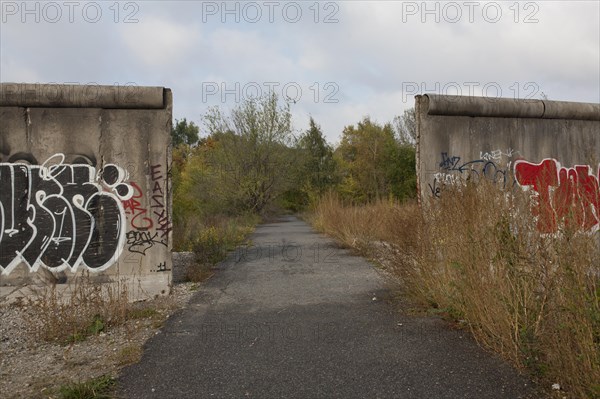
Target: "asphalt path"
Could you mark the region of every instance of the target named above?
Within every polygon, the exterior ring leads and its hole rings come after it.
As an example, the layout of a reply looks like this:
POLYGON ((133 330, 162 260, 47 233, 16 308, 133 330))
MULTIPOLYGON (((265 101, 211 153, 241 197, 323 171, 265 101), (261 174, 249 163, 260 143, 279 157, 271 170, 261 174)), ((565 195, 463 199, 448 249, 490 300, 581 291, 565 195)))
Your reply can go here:
POLYGON ((146 344, 141 362, 124 369, 118 380, 120 398, 299 398, 303 399, 324 398, 474 398, 536 398, 531 382, 497 357, 479 348, 466 331, 454 328, 438 318, 407 315, 388 278, 366 260, 336 246, 333 241, 317 233, 305 223, 293 217, 286 217, 277 222, 259 226, 251 238, 253 246, 236 250, 218 269, 213 277, 203 284, 187 306, 169 319, 162 330, 146 344))

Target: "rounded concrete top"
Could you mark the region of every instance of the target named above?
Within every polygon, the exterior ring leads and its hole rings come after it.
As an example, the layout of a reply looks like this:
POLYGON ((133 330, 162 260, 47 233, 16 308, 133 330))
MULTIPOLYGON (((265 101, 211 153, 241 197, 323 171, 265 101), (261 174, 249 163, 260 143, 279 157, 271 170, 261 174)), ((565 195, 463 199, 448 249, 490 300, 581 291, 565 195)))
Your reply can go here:
POLYGON ((0 106, 30 107, 68 108, 143 109, 162 109, 166 107, 165 93, 166 89, 162 87, 128 86, 104 86, 92 84, 81 85, 59 84, 0 83, 0 106))
POLYGON ((542 100, 532 99, 517 99, 485 97, 426 94, 422 96, 427 101, 425 109, 428 115, 440 115, 484 117, 528 118, 557 119, 600 120, 600 104, 542 100))

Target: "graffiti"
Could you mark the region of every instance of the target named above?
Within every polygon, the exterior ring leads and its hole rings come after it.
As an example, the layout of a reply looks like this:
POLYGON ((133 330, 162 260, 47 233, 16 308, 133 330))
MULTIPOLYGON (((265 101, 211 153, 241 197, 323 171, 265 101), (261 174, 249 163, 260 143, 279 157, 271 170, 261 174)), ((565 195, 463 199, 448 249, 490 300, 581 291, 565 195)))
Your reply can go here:
POLYGON ((162 232, 161 238, 165 238, 172 229, 171 223, 168 218, 168 215, 164 200, 164 192, 162 187, 162 183, 164 180, 161 170, 161 164, 151 166, 152 198, 151 206, 154 216, 156 216, 158 223, 157 230, 162 232))
POLYGON ((145 256, 148 251, 156 245, 161 245, 168 246, 167 237, 172 228, 167 216, 164 198, 164 192, 161 183, 164 179, 161 170, 161 164, 150 166, 150 176, 152 193, 150 197, 150 202, 149 206, 143 206, 144 198, 143 191, 137 183, 132 181, 128 183, 133 187, 133 194, 130 199, 123 201, 123 206, 132 228, 126 235, 126 243, 128 251, 145 256), (150 232, 154 227, 156 231, 150 232))
POLYGON ((511 158, 520 152, 510 148, 504 151, 500 149, 495 150, 487 152, 480 151, 480 154, 479 158, 483 160, 488 161, 500 162, 503 157, 511 158))
POLYGON ((453 174, 440 172, 434 174, 433 183, 428 184, 432 194, 434 197, 439 198, 441 194, 442 187, 445 185, 454 185, 461 184, 461 180, 460 176, 453 174))
POLYGON ((555 233, 560 223, 564 222, 566 226, 580 228, 585 231, 594 232, 600 230, 600 164, 596 175, 589 165, 579 165, 569 168, 563 167, 556 159, 545 159, 538 164, 522 160, 510 161, 519 152, 512 149, 479 152, 479 159, 465 162, 458 156, 450 155, 445 152, 441 153, 440 171, 433 174, 433 181, 428 184, 431 194, 435 198, 439 198, 445 186, 456 186, 468 181, 476 182, 485 179, 497 184, 501 189, 510 190, 520 186, 526 189, 531 189, 535 192, 536 204, 534 210, 539 230, 544 233, 555 233))
POLYGON ((431 195, 435 198, 440 198, 442 189, 442 187, 438 185, 438 180, 434 178, 433 182, 432 183, 428 183, 428 186, 431 192, 431 195))
POLYGON ((505 185, 507 178, 507 172, 509 169, 502 167, 494 161, 482 159, 474 160, 467 162, 461 163, 461 157, 455 156, 450 157, 447 153, 442 153, 442 162, 440 162, 440 169, 447 174, 449 173, 458 172, 460 175, 460 180, 471 180, 478 181, 483 178, 485 178, 493 182, 500 182, 505 185))
POLYGON ((461 158, 456 156, 454 156, 450 157, 446 152, 442 152, 441 157, 442 155, 442 160, 439 165, 439 167, 443 170, 457 170, 457 164, 460 162, 461 158))
POLYGON ((145 256, 147 250, 151 248, 156 244, 160 244, 165 246, 169 245, 165 239, 159 239, 157 232, 152 233, 145 231, 132 231, 134 230, 127 232, 126 237, 127 240, 126 244, 130 252, 138 253, 145 256))
POLYGON ((56 271, 68 268, 75 271, 81 264, 95 271, 105 270, 113 264, 120 255, 124 246, 126 217, 121 202, 130 198, 134 194, 131 186, 125 183, 127 172, 115 164, 107 164, 100 171, 88 164, 65 164, 65 154, 56 154, 41 165, 31 165, 19 163, 0 163, 0 260, 1 274, 9 274, 19 263, 24 262, 31 271, 36 271, 40 266, 56 271))
POLYGON ((152 228, 154 224, 152 218, 148 217, 148 210, 142 207, 140 202, 143 196, 142 190, 137 183, 130 181, 129 183, 133 188, 134 192, 132 196, 129 200, 123 201, 123 205, 125 212, 129 217, 131 227, 135 229, 144 231, 152 228))
POLYGON ((552 233, 557 231, 559 222, 564 221, 567 226, 580 228, 584 231, 594 232, 599 230, 600 224, 600 192, 599 188, 600 174, 600 164, 596 175, 594 175, 591 167, 587 165, 579 165, 569 168, 562 167, 560 163, 554 159, 544 159, 541 163, 537 164, 521 160, 514 162, 514 172, 517 182, 526 189, 532 188, 536 192, 537 206, 535 210, 538 220, 538 227, 541 232, 552 233))
POLYGON ((150 167, 149 173, 151 193, 148 197, 150 203, 146 204, 148 200, 144 200, 144 194, 140 186, 134 181, 129 182, 133 189, 133 193, 130 199, 123 201, 123 206, 132 230, 126 233, 126 244, 129 251, 135 253, 145 256, 150 249, 157 245, 161 245, 168 246, 168 233, 173 229, 168 217, 167 209, 165 205, 165 198, 163 186, 165 179, 161 171, 162 165, 158 164, 150 167))
POLYGON ((505 151, 499 150, 488 152, 480 152, 480 159, 464 162, 460 156, 452 156, 445 152, 440 153, 442 159, 439 164, 440 172, 436 172, 433 176, 433 183, 427 183, 433 197, 439 198, 444 186, 463 184, 468 181, 474 182, 478 182, 484 179, 493 182, 503 189, 508 189, 513 187, 515 183, 512 175, 511 166, 511 161, 507 161, 503 162, 502 157, 510 157, 519 152, 509 149, 505 151))
POLYGON ((166 265, 166 262, 162 262, 158 265, 156 270, 153 271, 158 272, 162 272, 171 271, 171 269, 168 269, 166 265))

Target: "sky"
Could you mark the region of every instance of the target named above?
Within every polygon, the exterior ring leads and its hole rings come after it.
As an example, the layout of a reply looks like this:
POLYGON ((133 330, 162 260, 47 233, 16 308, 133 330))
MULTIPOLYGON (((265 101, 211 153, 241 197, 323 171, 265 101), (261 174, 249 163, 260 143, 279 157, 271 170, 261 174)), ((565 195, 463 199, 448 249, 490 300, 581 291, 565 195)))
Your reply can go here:
POLYGON ((388 122, 414 105, 414 95, 427 93, 454 94, 514 98, 548 98, 552 100, 600 103, 600 1, 449 1, 229 1, 81 1, 31 2, 1 0, 0 81, 7 82, 165 86, 174 92, 174 119, 187 118, 200 126, 204 136, 203 117, 209 106, 218 106, 228 112, 247 98, 273 90, 281 99, 290 103, 295 133, 307 130, 310 116, 318 123, 330 143, 338 143, 344 127, 358 122, 366 116, 380 123, 388 122))

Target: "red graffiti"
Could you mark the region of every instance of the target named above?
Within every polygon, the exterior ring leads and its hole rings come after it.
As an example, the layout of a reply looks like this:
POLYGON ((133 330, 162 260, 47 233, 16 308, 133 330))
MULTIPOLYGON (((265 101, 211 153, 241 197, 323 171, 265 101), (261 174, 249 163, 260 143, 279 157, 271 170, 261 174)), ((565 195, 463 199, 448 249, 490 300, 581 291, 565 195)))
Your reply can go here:
POLYGON ((161 231, 161 239, 164 239, 172 229, 172 224, 168 217, 168 212, 165 203, 165 191, 163 188, 165 178, 161 171, 162 164, 159 164, 150 166, 151 191, 150 202, 146 207, 142 206, 144 192, 137 183, 133 182, 128 183, 133 187, 134 195, 128 200, 123 202, 125 212, 128 216, 132 228, 141 231, 151 230, 154 226, 157 231, 161 231))
POLYGON ((597 231, 600 227, 600 164, 598 170, 598 174, 594 175, 590 166, 586 165, 577 165, 571 168, 561 167, 560 163, 553 159, 544 159, 540 164, 536 164, 521 160, 515 162, 514 169, 516 180, 520 185, 532 187, 537 193, 537 205, 536 214, 538 218, 538 229, 544 233, 552 233, 557 231, 559 222, 564 221, 566 226, 573 227, 578 227, 585 231, 597 231))
POLYGON ((128 200, 123 202, 123 204, 126 215, 132 216, 130 222, 132 227, 138 230, 147 230, 152 228, 154 224, 153 220, 147 216, 148 210, 142 207, 140 200, 143 195, 141 188, 134 182, 132 181, 128 183, 133 187, 134 195, 128 200))

